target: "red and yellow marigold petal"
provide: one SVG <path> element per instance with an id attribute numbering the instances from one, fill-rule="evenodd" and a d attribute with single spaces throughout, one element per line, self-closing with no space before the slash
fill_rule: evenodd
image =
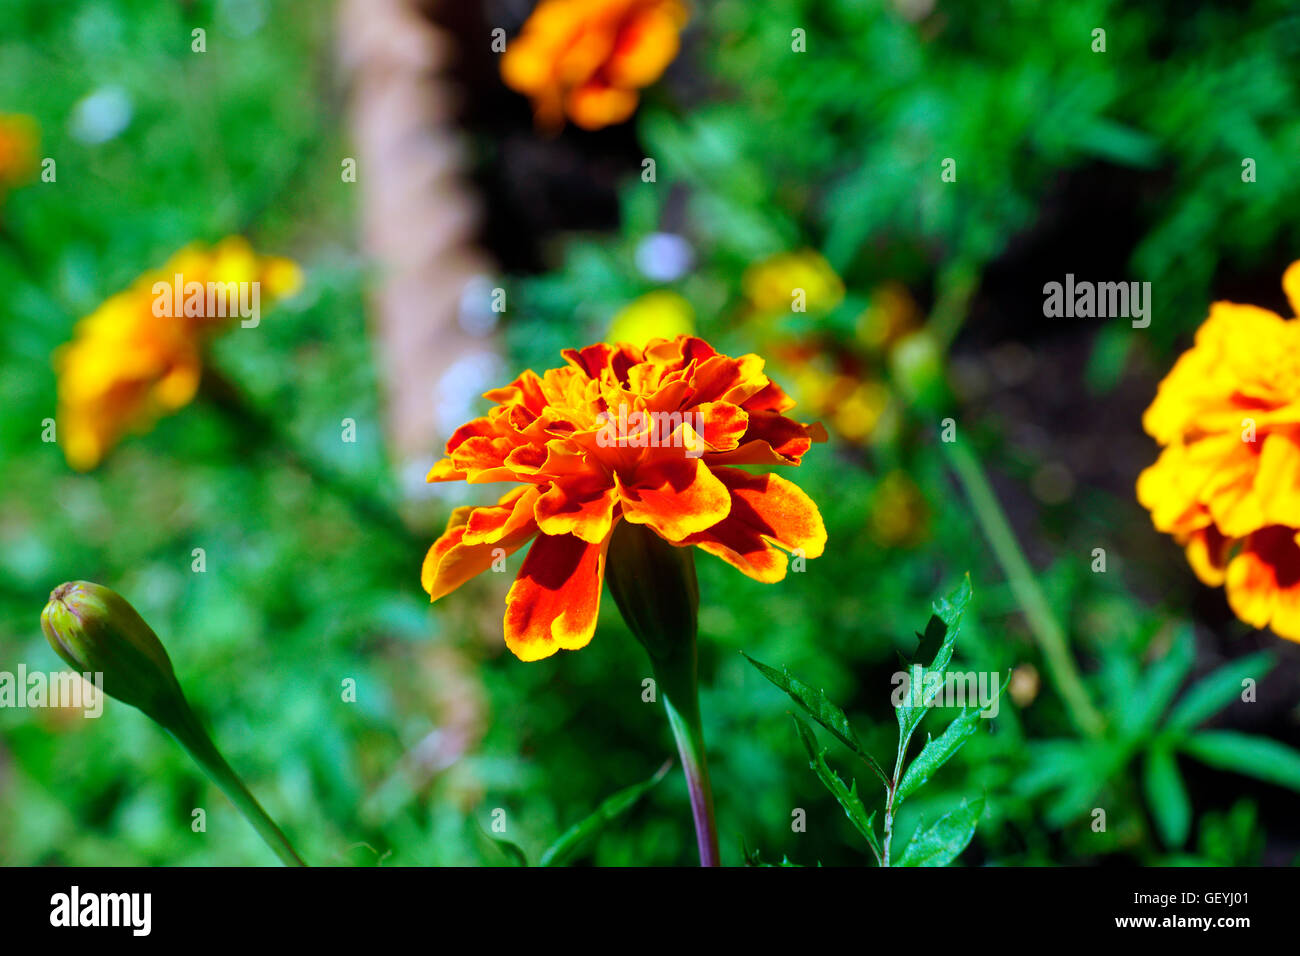
<path id="1" fill-rule="evenodd" d="M 827 537 L 822 517 L 814 502 L 796 485 L 774 474 L 756 475 L 733 468 L 719 468 L 715 473 L 728 488 L 732 499 L 728 517 L 718 525 L 692 536 L 686 541 L 722 558 L 757 580 L 768 582 L 781 580 L 786 574 L 786 558 L 772 544 L 811 559 L 822 555 Z"/>
<path id="2" fill-rule="evenodd" d="M 714 525 L 726 517 L 731 505 L 731 498 L 726 487 L 701 458 L 681 458 L 664 456 L 639 469 L 629 480 L 617 479 L 623 517 L 632 522 L 648 525 L 667 540 L 676 542 Z"/>
<path id="3" fill-rule="evenodd" d="M 635 112 L 639 97 L 636 91 L 610 86 L 599 81 L 593 81 L 571 90 L 565 102 L 566 111 L 575 124 L 583 129 L 594 130 L 624 122 Z"/>
<path id="4" fill-rule="evenodd" d="M 534 513 L 537 524 L 544 535 L 571 534 L 589 543 L 598 543 L 608 538 L 612 525 L 615 505 L 618 501 L 618 493 L 611 478 L 602 474 L 584 474 L 556 481 L 537 500 Z"/>
<path id="5" fill-rule="evenodd" d="M 711 402 L 696 406 L 690 410 L 701 418 L 701 427 L 697 430 L 707 446 L 707 451 L 718 452 L 731 451 L 737 447 L 748 429 L 749 417 L 748 413 L 738 406 L 729 402 Z"/>
<path id="6" fill-rule="evenodd" d="M 534 509 L 540 494 L 536 486 L 530 485 L 514 489 L 503 496 L 496 506 L 474 508 L 469 515 L 462 540 L 464 545 L 493 544 L 507 538 L 511 538 L 523 529 L 530 528 L 534 522 Z"/>
<path id="7" fill-rule="evenodd" d="M 1263 523 L 1300 528 L 1300 446 L 1294 432 L 1270 434 L 1263 439 L 1253 483 L 1253 490 L 1261 508 Z"/>
<path id="8" fill-rule="evenodd" d="M 571 535 L 540 535 L 533 544 L 516 580 L 507 595 L 504 628 L 507 647 L 521 660 L 532 661 L 550 656 L 562 649 L 579 649 L 590 641 L 596 628 L 603 578 L 607 541 L 596 544 L 587 543 Z"/>
<path id="9" fill-rule="evenodd" d="M 1226 576 L 1227 561 L 1233 540 L 1225 537 L 1211 525 L 1193 532 L 1188 538 L 1185 545 L 1185 554 L 1194 572 L 1202 583 L 1210 587 L 1223 586 Z"/>
<path id="10" fill-rule="evenodd" d="M 1243 621 L 1257 628 L 1271 627 L 1276 634 L 1289 640 L 1300 641 L 1300 547 L 1296 543 L 1294 529 L 1273 527 L 1251 535 L 1240 552 L 1228 565 L 1225 586 L 1230 606 Z"/>
<path id="11" fill-rule="evenodd" d="M 422 568 L 421 584 L 434 602 L 457 588 L 471 578 L 489 569 L 497 558 L 511 553 L 527 542 L 538 531 L 532 523 L 517 529 L 511 534 L 491 543 L 465 544 L 463 540 L 470 514 L 477 509 L 464 507 L 455 509 L 444 533 L 427 552 Z"/>
<path id="12" fill-rule="evenodd" d="M 466 480 L 467 474 L 456 467 L 450 458 L 444 458 L 436 462 L 426 477 L 426 482 L 432 483 L 452 481 L 461 481 Z"/>
<path id="13" fill-rule="evenodd" d="M 734 450 L 708 455 L 710 465 L 798 465 L 814 441 L 826 441 L 826 432 L 820 424 L 805 425 L 773 412 L 757 410 L 748 413 L 748 427 Z"/>
<path id="14" fill-rule="evenodd" d="M 656 81 L 678 53 L 681 24 L 670 8 L 675 5 L 658 4 L 633 12 L 625 22 L 607 62 L 606 72 L 610 82 L 618 86 L 629 88 L 645 87 Z"/>
<path id="15" fill-rule="evenodd" d="M 1195 469 L 1188 463 L 1186 445 L 1172 444 L 1163 450 L 1155 463 L 1141 472 L 1137 482 L 1137 495 L 1139 502 L 1151 512 L 1153 524 L 1160 531 L 1176 535 L 1185 535 L 1212 523 L 1208 510 L 1198 497 L 1201 490 L 1211 473 L 1204 468 Z"/>

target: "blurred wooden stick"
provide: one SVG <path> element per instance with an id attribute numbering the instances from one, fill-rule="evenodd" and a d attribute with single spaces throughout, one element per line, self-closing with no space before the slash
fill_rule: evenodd
<path id="1" fill-rule="evenodd" d="M 340 58 L 350 87 L 349 108 L 361 202 L 364 251 L 378 270 L 371 301 L 376 348 L 386 400 L 386 431 L 405 497 L 418 497 L 426 487 L 422 480 L 452 429 L 472 416 L 478 394 L 492 385 L 500 364 L 493 339 L 469 332 L 460 318 L 469 287 L 477 301 L 487 296 L 482 278 L 493 271 L 489 258 L 475 245 L 480 209 L 464 174 L 466 163 L 459 135 L 453 125 L 453 92 L 445 73 L 455 39 L 432 23 L 415 0 L 342 0 L 340 7 Z"/>

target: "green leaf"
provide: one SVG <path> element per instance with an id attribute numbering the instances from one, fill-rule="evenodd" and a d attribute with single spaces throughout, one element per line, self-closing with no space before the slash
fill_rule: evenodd
<path id="1" fill-rule="evenodd" d="M 927 624 L 925 634 L 917 634 L 918 644 L 912 660 L 925 666 L 929 666 L 935 661 L 943 645 L 944 639 L 947 633 L 947 626 L 943 620 L 936 615 L 932 615 Z"/>
<path id="2" fill-rule="evenodd" d="M 1188 754 L 1215 768 L 1230 770 L 1300 792 L 1300 752 L 1271 739 L 1229 731 L 1201 731 L 1181 741 L 1178 746 Z"/>
<path id="3" fill-rule="evenodd" d="M 1132 701 L 1120 709 L 1120 724 L 1129 737 L 1147 736 L 1173 698 L 1190 671 L 1195 658 L 1195 645 L 1190 626 L 1180 627 L 1168 652 L 1145 670 Z"/>
<path id="4" fill-rule="evenodd" d="M 948 595 L 935 601 L 933 605 L 934 612 L 946 626 L 947 633 L 939 650 L 932 662 L 926 665 L 930 669 L 945 670 L 950 661 L 962 618 L 970 602 L 973 591 L 969 573 L 963 576 L 962 582 Z"/>
<path id="5" fill-rule="evenodd" d="M 662 780 L 672 765 L 670 760 L 664 763 L 651 778 L 623 789 L 603 801 L 592 814 L 570 828 L 543 853 L 538 865 L 545 867 L 564 866 L 574 858 L 588 842 L 608 825 L 630 809 L 647 792 Z"/>
<path id="6" fill-rule="evenodd" d="M 1143 168 L 1154 168 L 1160 161 L 1160 148 L 1158 140 L 1142 130 L 1100 117 L 1094 116 L 1081 121 L 1079 125 L 1080 134 L 1075 144 L 1078 149 L 1115 164 Z"/>
<path id="7" fill-rule="evenodd" d="M 883 783 L 888 787 L 889 779 L 875 759 L 863 748 L 843 711 L 833 703 L 821 692 L 810 687 L 783 671 L 779 672 L 742 652 L 747 660 L 768 680 L 783 691 L 809 715 L 861 758 L 877 773 Z"/>
<path id="8" fill-rule="evenodd" d="M 801 864 L 794 863 L 784 856 L 780 862 L 774 863 L 769 863 L 762 860 L 757 849 L 745 855 L 746 865 L 751 867 L 762 868 L 803 868 Z"/>
<path id="9" fill-rule="evenodd" d="M 973 593 L 968 573 L 960 585 L 947 597 L 936 600 L 933 606 L 934 614 L 929 623 L 909 673 L 909 692 L 906 699 L 915 703 L 899 705 L 895 708 L 900 730 L 900 754 L 906 750 L 907 743 L 926 713 L 928 704 L 939 690 L 938 685 L 929 693 L 925 689 L 929 682 L 928 675 L 937 674 L 942 678 L 951 659 L 963 615 Z M 938 640 L 938 647 L 928 664 L 922 657 L 922 651 L 925 655 Z M 942 640 L 937 637 L 942 626 Z"/>
<path id="10" fill-rule="evenodd" d="M 1170 712 L 1164 724 L 1166 729 L 1177 731 L 1189 730 L 1239 698 L 1243 680 L 1250 678 L 1260 681 L 1273 669 L 1276 660 L 1271 653 L 1265 651 L 1249 655 L 1228 663 L 1200 680 L 1188 690 Z"/>
<path id="11" fill-rule="evenodd" d="M 910 764 L 903 776 L 896 793 L 896 804 L 926 783 L 935 772 L 954 755 L 963 744 L 978 728 L 981 710 L 977 707 L 967 707 L 952 721 L 939 738 L 928 740 L 921 752 Z"/>
<path id="12" fill-rule="evenodd" d="M 815 771 L 825 787 L 834 795 L 850 820 L 870 845 L 878 860 L 881 856 L 881 848 L 873 826 L 874 814 L 869 816 L 856 790 L 856 781 L 846 787 L 840 778 L 827 764 L 824 758 L 825 748 L 819 748 L 813 732 L 806 722 L 796 714 L 792 714 L 799 736 L 808 754 L 811 768 Z"/>
<path id="13" fill-rule="evenodd" d="M 926 830 L 918 829 L 896 865 L 905 867 L 932 866 L 947 866 L 966 848 L 972 838 L 984 806 L 984 799 L 980 797 L 968 803 L 964 798 L 960 805 L 942 817 Z"/>
<path id="14" fill-rule="evenodd" d="M 525 867 L 529 866 L 526 854 L 522 848 L 510 841 L 492 836 L 475 817 L 473 819 L 477 834 L 485 846 L 490 846 L 502 855 L 511 866 Z"/>
<path id="15" fill-rule="evenodd" d="M 1185 843 L 1189 832 L 1192 814 L 1192 807 L 1180 774 L 1173 751 L 1167 746 L 1155 745 L 1147 752 L 1144 768 L 1144 788 L 1162 841 L 1171 849 L 1178 849 Z"/>
<path id="16" fill-rule="evenodd" d="M 964 743 L 978 728 L 983 708 L 976 706 L 963 708 L 961 712 L 948 726 L 938 739 L 929 739 L 919 755 L 909 765 L 900 782 L 896 797 L 896 806 L 905 797 L 924 785 L 936 771 L 954 755 Z M 1007 680 L 999 685 L 993 700 L 1001 696 L 1010 680 L 1009 674 Z"/>
<path id="17" fill-rule="evenodd" d="M 1096 806 L 1095 798 L 1112 774 L 1118 773 L 1132 758 L 1131 748 L 1123 742 L 1107 738 L 1100 740 L 1053 740 L 1027 743 L 1028 769 L 1014 781 L 1014 790 L 1017 796 L 1029 799 L 1050 798 L 1045 819 L 1053 828 L 1063 826 Z"/>

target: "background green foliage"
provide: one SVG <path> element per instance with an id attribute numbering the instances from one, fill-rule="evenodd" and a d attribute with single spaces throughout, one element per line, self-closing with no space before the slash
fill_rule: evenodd
<path id="1" fill-rule="evenodd" d="M 976 588 L 952 667 L 1039 675 L 900 808 L 898 841 L 974 797 L 985 809 L 961 864 L 1292 862 L 1300 848 L 1294 804 L 1298 649 L 1234 621 L 1133 502 L 1133 478 L 1156 455 L 1138 423 L 1160 375 L 1218 295 L 1282 309 L 1279 275 L 1297 253 L 1300 16 L 1287 4 L 943 3 L 914 23 L 888 3 L 841 0 L 700 3 L 682 55 L 620 140 L 568 131 L 554 149 L 614 149 L 619 220 L 603 233 L 545 235 L 546 270 L 513 277 L 505 339 L 512 367 L 552 367 L 561 348 L 602 338 L 613 311 L 654 285 L 634 267 L 635 246 L 656 229 L 688 236 L 697 266 L 673 287 L 695 304 L 701 333 L 729 352 L 759 350 L 766 335 L 741 307 L 741 273 L 769 253 L 819 248 L 845 279 L 849 295 L 835 312 L 782 320 L 832 355 L 851 347 L 853 323 L 881 279 L 900 279 L 938 320 L 956 372 L 986 383 L 939 409 L 896 400 L 892 424 L 865 447 L 834 439 L 792 476 L 821 506 L 831 538 L 826 555 L 772 587 L 700 554 L 702 694 L 724 858 L 862 865 L 862 841 L 814 774 L 788 716 L 791 706 L 739 653 L 789 670 L 844 708 L 869 753 L 889 754 L 898 734 L 888 690 L 932 599 L 970 572 Z M 649 779 L 672 749 L 662 711 L 640 699 L 648 664 L 607 600 L 596 640 L 585 651 L 523 665 L 500 642 L 501 580 L 487 574 L 432 610 L 418 584 L 419 561 L 441 518 L 426 514 L 412 542 L 365 521 L 284 459 L 267 435 L 200 402 L 122 445 L 96 473 L 75 476 L 39 434 L 56 396 L 49 356 L 82 314 L 188 241 L 244 232 L 261 251 L 293 255 L 309 270 L 306 292 L 267 315 L 260 334 L 218 341 L 214 363 L 303 447 L 380 500 L 396 494 L 379 435 L 379 393 L 364 313 L 365 270 L 354 251 L 355 193 L 338 182 L 342 105 L 330 72 L 332 21 L 318 2 L 172 4 L 164 0 L 12 1 L 0 26 L 0 111 L 34 114 L 60 179 L 15 190 L 0 211 L 0 669 L 57 667 L 36 623 L 49 590 L 64 579 L 95 579 L 124 593 L 163 637 L 189 696 L 228 758 L 311 863 L 508 864 L 481 832 L 505 808 L 509 838 L 532 860 L 614 792 Z M 267 863 L 271 857 L 230 805 L 140 713 L 110 704 L 103 720 L 0 709 L 0 863 Z M 1016 601 L 937 445 L 941 411 L 985 463 L 1106 724 L 1097 737 L 1072 724 Z M 579 852 L 577 862 L 682 864 L 695 853 L 684 786 L 674 771 Z M 1072 271 L 1084 278 L 1152 281 L 1157 312 L 1146 333 L 1119 323 L 1052 324 L 1041 316 L 1041 285 Z M 869 531 L 884 475 L 902 468 L 930 506 L 918 541 L 887 546 Z M 121 135 L 90 146 L 68 132 L 78 102 L 103 87 L 120 87 L 133 109 Z M 1238 703 L 1239 671 L 1260 678 L 1258 704 Z M 1068 494 L 1044 493 L 1044 468 L 1069 473 Z M 191 27 L 209 28 L 209 54 L 189 54 Z M 357 445 L 336 442 L 341 417 L 358 420 Z M 793 27 L 808 31 L 808 53 L 789 53 Z M 208 809 L 207 834 L 189 831 L 192 808 Z M 657 183 L 639 180 L 641 156 L 656 158 Z M 192 548 L 207 549 L 207 573 L 190 573 Z M 1107 573 L 1090 571 L 1092 548 L 1108 549 Z M 807 833 L 791 833 L 792 808 L 808 810 Z M 957 159 L 957 183 L 939 180 L 943 158 Z M 1258 182 L 1240 180 L 1244 156 L 1258 161 Z M 357 704 L 340 701 L 343 679 L 357 680 Z M 1107 52 L 1090 50 L 1096 26 L 1107 29 Z M 1106 832 L 1090 827 L 1095 807 L 1107 810 Z M 484 163 L 502 161 L 484 133 Z"/>

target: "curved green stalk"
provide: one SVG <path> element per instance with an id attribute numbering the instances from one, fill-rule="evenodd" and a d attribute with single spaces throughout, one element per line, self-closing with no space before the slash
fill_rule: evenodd
<path id="1" fill-rule="evenodd" d="M 702 725 L 699 708 L 694 647 L 693 640 L 688 661 L 651 659 L 657 679 L 663 694 L 665 707 L 682 764 L 690 796 L 701 866 L 720 866 L 720 858 L 710 778 L 708 771 Z"/>
<path id="2" fill-rule="evenodd" d="M 307 865 L 298 855 L 279 827 L 266 812 L 216 748 L 186 703 L 182 705 L 182 711 L 164 726 L 240 811 L 263 840 L 285 865 L 303 867 Z"/>
<path id="3" fill-rule="evenodd" d="M 647 527 L 624 520 L 616 526 L 607 552 L 606 581 L 628 627 L 647 650 L 683 766 L 690 795 L 701 866 L 718 866 L 720 861 L 713 805 L 698 698 L 697 636 L 699 595 L 692 548 L 673 546 Z"/>
<path id="4" fill-rule="evenodd" d="M 940 442 L 941 447 L 972 505 L 983 533 L 1003 570 L 1043 655 L 1050 678 L 1061 696 L 1076 727 L 1090 736 L 1100 736 L 1104 727 L 1104 720 L 1089 696 L 1075 665 L 1065 634 L 1053 614 L 1049 604 L 990 485 L 976 456 L 961 442 Z"/>

